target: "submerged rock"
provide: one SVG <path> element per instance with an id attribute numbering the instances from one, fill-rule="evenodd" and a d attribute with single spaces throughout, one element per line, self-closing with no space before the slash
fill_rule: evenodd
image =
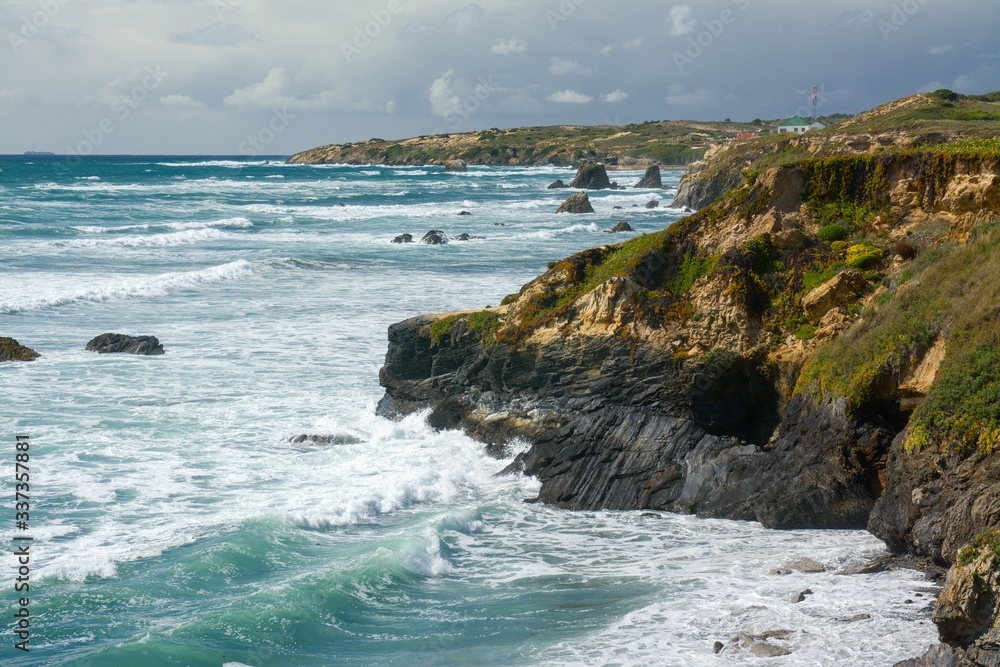
<path id="1" fill-rule="evenodd" d="M 15 339 L 3 336 L 0 340 L 0 363 L 11 361 L 32 361 L 38 358 L 40 354 L 29 348 L 20 344 Z"/>
<path id="2" fill-rule="evenodd" d="M 662 189 L 663 186 L 659 166 L 653 165 L 648 168 L 640 181 L 634 186 L 635 188 L 656 189 Z"/>
<path id="3" fill-rule="evenodd" d="M 588 213 L 595 213 L 590 201 L 587 192 L 581 192 L 571 196 L 562 203 L 556 213 L 575 213 L 579 214 Z"/>
<path id="4" fill-rule="evenodd" d="M 467 163 L 464 160 L 457 159 L 453 160 L 449 160 L 444 163 L 444 167 L 445 171 L 454 172 L 466 172 L 468 169 Z"/>
<path id="5" fill-rule="evenodd" d="M 554 182 L 548 186 L 548 189 L 562 189 L 569 188 L 569 185 L 565 184 L 563 180 L 559 179 Z"/>
<path id="6" fill-rule="evenodd" d="M 430 230 L 421 238 L 420 243 L 430 245 L 436 245 L 445 244 L 448 242 L 448 238 L 443 231 L 437 230 Z"/>
<path id="7" fill-rule="evenodd" d="M 607 174 L 606 168 L 603 164 L 585 163 L 579 167 L 577 174 L 570 187 L 579 189 L 594 190 L 610 189 L 612 186 Z"/>
<path id="8" fill-rule="evenodd" d="M 413 239 L 412 235 L 408 233 L 405 233 L 395 237 L 392 241 L 392 243 L 400 244 L 407 243 L 412 243 Z"/>
<path id="9" fill-rule="evenodd" d="M 310 443 L 317 445 L 349 445 L 362 443 L 363 439 L 350 435 L 318 435 L 303 434 L 290 438 L 289 442 L 296 444 Z"/>
<path id="10" fill-rule="evenodd" d="M 486 238 L 485 236 L 475 235 L 471 235 L 467 233 L 461 233 L 452 240 L 459 241 L 482 240 Z"/>
<path id="11" fill-rule="evenodd" d="M 645 205 L 645 208 L 649 209 L 653 209 L 658 208 L 659 204 L 659 200 L 652 200 Z"/>
<path id="12" fill-rule="evenodd" d="M 134 336 L 111 333 L 106 333 L 96 337 L 87 343 L 86 350 L 97 352 L 101 354 L 112 353 L 132 354 L 143 356 L 154 356 L 164 354 L 163 346 L 155 336 Z"/>
<path id="13" fill-rule="evenodd" d="M 472 214 L 471 212 L 464 210 L 458 213 L 459 216 L 471 216 Z"/>

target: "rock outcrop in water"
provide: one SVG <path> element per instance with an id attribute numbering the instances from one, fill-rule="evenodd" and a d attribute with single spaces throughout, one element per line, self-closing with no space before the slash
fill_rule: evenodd
<path id="1" fill-rule="evenodd" d="M 571 213 L 575 214 L 594 213 L 594 211 L 587 192 L 580 192 L 569 197 L 557 208 L 557 213 Z"/>
<path id="2" fill-rule="evenodd" d="M 653 165 L 648 168 L 639 182 L 634 186 L 635 188 L 656 189 L 662 189 L 663 186 L 659 166 Z"/>
<path id="3" fill-rule="evenodd" d="M 40 354 L 33 350 L 20 344 L 17 340 L 7 337 L 0 337 L 0 363 L 12 361 L 32 361 L 38 358 Z"/>
<path id="4" fill-rule="evenodd" d="M 145 356 L 154 356 L 164 354 L 163 346 L 155 336 L 133 336 L 111 333 L 104 333 L 88 342 L 85 350 L 97 352 L 101 354 L 114 353 L 131 354 Z"/>
<path id="5" fill-rule="evenodd" d="M 1000 388 L 1000 343 L 993 324 L 1000 297 L 1000 233 L 987 222 L 1000 216 L 1000 159 L 971 153 L 904 153 L 819 160 L 767 170 L 714 205 L 660 232 L 562 259 L 495 310 L 418 317 L 392 326 L 380 381 L 387 391 L 378 411 L 387 417 L 430 408 L 429 423 L 436 428 L 461 428 L 499 452 L 516 437 L 532 444 L 506 472 L 535 475 L 541 482 L 538 500 L 571 509 L 654 509 L 758 521 L 774 528 L 868 527 L 894 550 L 951 563 L 963 547 L 1000 524 L 1000 425 L 992 398 Z M 955 593 L 953 606 L 978 622 L 977 631 L 951 631 L 941 614 L 942 636 L 968 664 L 985 664 L 983 655 L 995 656 L 993 597 L 962 601 L 968 586 Z M 819 232 L 836 219 L 852 219 L 849 241 L 824 242 Z M 894 259 L 890 249 L 902 238 L 919 247 L 911 260 Z"/>
<path id="6" fill-rule="evenodd" d="M 601 164 L 585 163 L 580 166 L 574 179 L 570 185 L 571 188 L 587 190 L 596 190 L 611 189 L 612 185 L 608 176 L 605 165 Z"/>

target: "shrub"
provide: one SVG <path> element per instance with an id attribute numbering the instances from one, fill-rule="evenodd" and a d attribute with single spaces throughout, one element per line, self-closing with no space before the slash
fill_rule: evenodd
<path id="1" fill-rule="evenodd" d="M 884 251 L 881 249 L 866 243 L 853 245 L 848 248 L 845 263 L 848 267 L 860 269 L 868 268 L 878 263 L 884 255 Z"/>
<path id="2" fill-rule="evenodd" d="M 939 100 L 952 102 L 959 99 L 959 95 L 952 90 L 941 88 L 929 94 L 930 97 Z"/>
<path id="3" fill-rule="evenodd" d="M 812 339 L 815 335 L 817 330 L 815 326 L 807 323 L 799 326 L 795 333 L 796 338 L 803 341 Z"/>
<path id="4" fill-rule="evenodd" d="M 845 240 L 850 236 L 850 230 L 846 227 L 839 224 L 830 224 L 821 228 L 817 234 L 818 238 L 828 243 Z"/>
<path id="5" fill-rule="evenodd" d="M 915 258 L 917 254 L 917 249 L 911 244 L 905 241 L 901 241 L 893 244 L 893 252 L 906 260 L 909 260 Z"/>

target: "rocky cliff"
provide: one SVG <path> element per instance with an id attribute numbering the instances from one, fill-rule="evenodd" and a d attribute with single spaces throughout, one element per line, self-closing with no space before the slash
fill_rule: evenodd
<path id="1" fill-rule="evenodd" d="M 747 182 L 748 177 L 762 169 L 799 162 L 807 158 L 875 154 L 890 151 L 910 150 L 964 139 L 969 140 L 995 137 L 1000 116 L 1000 93 L 974 96 L 959 95 L 946 90 L 906 97 L 881 106 L 818 132 L 812 131 L 802 135 L 768 134 L 749 141 L 724 142 L 712 147 L 702 159 L 691 163 L 688 173 L 681 179 L 673 206 L 701 209 L 726 192 Z"/>
<path id="2" fill-rule="evenodd" d="M 495 309 L 416 318 L 392 326 L 381 381 L 387 392 L 378 409 L 388 417 L 427 408 L 435 428 L 462 428 L 499 451 L 517 437 L 532 445 L 506 472 L 533 474 L 542 482 L 538 500 L 571 509 L 657 509 L 759 521 L 769 527 L 868 527 L 894 549 L 950 563 L 961 548 L 1000 522 L 996 450 L 1000 437 L 1000 334 L 993 333 L 1000 302 L 1000 234 L 990 222 L 1000 216 L 1000 142 L 945 143 L 935 149 L 813 159 L 761 171 L 711 206 L 663 231 L 566 257 Z M 963 652 L 972 642 L 964 635 L 952 643 Z"/>

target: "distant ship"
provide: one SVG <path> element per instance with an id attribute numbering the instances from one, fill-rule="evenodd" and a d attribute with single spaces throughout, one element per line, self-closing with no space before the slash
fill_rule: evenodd
<path id="1" fill-rule="evenodd" d="M 25 156 L 52 156 L 57 155 L 53 152 L 43 151 L 27 151 L 22 154 Z"/>

